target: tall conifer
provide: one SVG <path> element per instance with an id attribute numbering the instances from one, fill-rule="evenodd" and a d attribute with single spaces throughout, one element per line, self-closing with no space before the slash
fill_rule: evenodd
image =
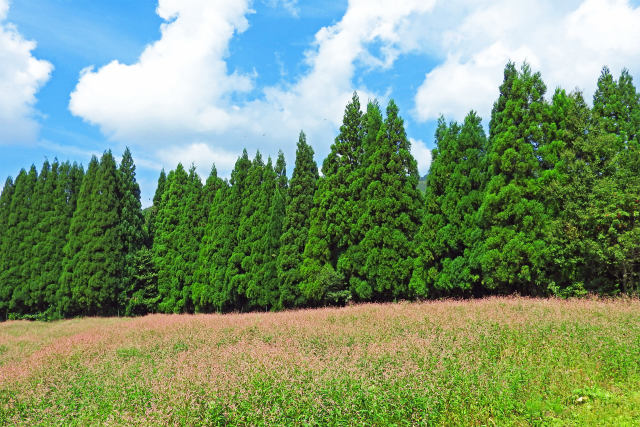
<path id="1" fill-rule="evenodd" d="M 262 191 L 265 167 L 259 150 L 255 156 L 247 175 L 246 185 L 242 194 L 242 205 L 237 232 L 237 243 L 229 260 L 226 273 L 226 279 L 230 291 L 229 293 L 236 307 L 246 309 L 255 301 L 248 299 L 248 290 L 250 285 L 255 286 L 255 272 L 254 263 L 262 261 L 262 254 L 252 253 L 252 247 L 265 230 L 263 227 L 266 221 L 265 209 L 267 209 L 265 198 L 266 194 Z M 273 168 L 269 160 L 270 174 L 273 174 Z"/>
<path id="2" fill-rule="evenodd" d="M 203 225 L 201 197 L 202 193 L 202 185 L 193 166 L 187 174 L 182 164 L 178 164 L 176 170 L 169 173 L 156 220 L 156 235 L 153 243 L 154 261 L 158 270 L 158 289 L 160 297 L 159 310 L 165 312 L 180 312 L 191 311 L 192 306 L 191 288 Z"/>
<path id="3" fill-rule="evenodd" d="M 546 225 L 545 208 L 539 200 L 536 180 L 540 172 L 537 150 L 543 139 L 543 128 L 546 118 L 547 106 L 544 99 L 546 88 L 539 73 L 532 73 L 529 65 L 524 64 L 519 73 L 512 62 L 504 70 L 504 80 L 500 88 L 500 95 L 492 110 L 488 151 L 488 183 L 479 213 L 480 223 L 484 233 L 480 262 L 482 269 L 484 286 L 490 290 L 535 294 L 546 292 L 547 282 L 544 272 L 548 256 L 544 238 Z"/>
<path id="4" fill-rule="evenodd" d="M 123 247 L 120 230 L 120 201 L 118 197 L 119 176 L 115 160 L 109 150 L 102 155 L 100 162 L 94 157 L 91 161 L 80 191 L 77 208 L 71 223 L 68 241 L 65 247 L 65 260 L 60 281 L 59 309 L 63 315 L 105 315 L 118 313 L 118 298 L 122 289 L 122 280 L 124 265 L 122 257 Z"/>
<path id="5" fill-rule="evenodd" d="M 339 259 L 357 239 L 358 232 L 355 226 L 362 212 L 360 195 L 355 184 L 359 177 L 358 170 L 362 167 L 364 152 L 362 141 L 362 116 L 358 95 L 354 93 L 351 102 L 346 106 L 342 125 L 329 154 L 323 163 L 322 171 L 323 177 L 318 184 L 318 189 L 315 195 L 308 241 L 305 248 L 302 271 L 304 278 L 301 288 L 304 297 L 312 303 L 335 302 L 348 300 L 351 296 L 348 284 L 350 278 L 343 275 L 350 270 L 342 271 L 339 267 Z"/>
<path id="6" fill-rule="evenodd" d="M 299 287 L 303 278 L 300 268 L 302 260 L 302 256 L 308 235 L 314 194 L 316 190 L 319 176 L 317 165 L 313 157 L 314 153 L 312 147 L 307 144 L 305 134 L 301 130 L 297 145 L 295 165 L 289 185 L 289 201 L 286 207 L 286 214 L 283 225 L 283 231 L 280 242 L 281 246 L 278 257 L 279 307 L 293 307 L 304 303 Z"/>
<path id="7" fill-rule="evenodd" d="M 351 282 L 353 293 L 361 300 L 388 300 L 407 297 L 415 253 L 415 244 L 414 239 L 420 225 L 422 214 L 422 196 L 417 188 L 418 178 L 417 164 L 410 151 L 410 143 L 406 135 L 402 118 L 398 114 L 398 108 L 392 99 L 386 109 L 386 118 L 378 133 L 375 147 L 369 160 L 365 175 L 368 185 L 365 194 L 366 205 L 364 213 L 359 222 L 365 233 L 361 245 L 364 255 L 359 277 Z"/>
<path id="8" fill-rule="evenodd" d="M 8 237 L 11 247 L 8 254 L 8 269 L 1 272 L 0 282 L 12 292 L 9 304 L 9 311 L 18 315 L 28 313 L 28 307 L 31 251 L 35 243 L 35 237 L 34 230 L 38 222 L 39 214 L 32 211 L 37 182 L 37 169 L 32 165 L 28 172 L 22 170 L 16 179 L 15 190 L 11 203 L 8 230 Z"/>
<path id="9" fill-rule="evenodd" d="M 15 186 L 11 177 L 7 177 L 0 196 L 0 320 L 7 319 L 9 305 L 9 301 L 11 296 L 12 290 L 8 282 L 5 281 L 5 273 L 10 269 L 10 252 L 13 246 L 11 238 L 12 233 L 10 226 L 11 204 L 13 195 L 15 190 Z"/>

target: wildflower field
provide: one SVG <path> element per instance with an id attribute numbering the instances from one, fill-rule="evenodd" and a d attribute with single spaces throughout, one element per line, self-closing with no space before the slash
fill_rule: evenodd
<path id="1" fill-rule="evenodd" d="M 530 299 L 512 297 L 464 301 L 358 305 L 349 307 L 269 313 L 217 315 L 151 315 L 139 318 L 87 318 L 46 323 L 11 321 L 0 324 L 0 423 L 31 425 L 118 424 L 180 424 L 193 425 L 258 424 L 481 425 L 640 425 L 640 301 L 636 299 L 578 300 Z"/>

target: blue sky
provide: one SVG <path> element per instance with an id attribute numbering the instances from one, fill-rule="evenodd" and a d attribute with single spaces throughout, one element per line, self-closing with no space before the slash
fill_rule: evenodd
<path id="1" fill-rule="evenodd" d="M 0 177 L 15 176 L 19 169 L 54 158 L 88 163 L 90 156 L 110 148 L 117 157 L 129 145 L 136 161 L 145 206 L 149 204 L 160 168 L 173 169 L 179 160 L 188 165 L 194 163 L 205 178 L 214 161 L 222 175 L 227 175 L 243 147 L 275 156 L 279 148 L 284 151 L 291 171 L 299 129 L 305 130 L 320 165 L 335 137 L 346 101 L 356 89 L 363 103 L 375 96 L 384 107 L 391 97 L 398 103 L 422 174 L 428 170 L 435 121 L 441 113 L 450 120 L 460 120 L 473 108 L 486 120 L 496 96 L 504 64 L 509 60 L 530 62 L 534 69 L 541 71 L 551 93 L 555 87 L 578 88 L 590 99 L 601 67 L 608 64 L 615 74 L 626 66 L 638 82 L 640 67 L 640 9 L 639 0 L 521 0 L 393 0 L 135 0 L 0 0 L 0 137 Z"/>

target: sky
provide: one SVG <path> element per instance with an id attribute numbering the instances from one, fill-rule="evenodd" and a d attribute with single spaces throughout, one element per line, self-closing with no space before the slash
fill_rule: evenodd
<path id="1" fill-rule="evenodd" d="M 506 62 L 528 63 L 543 76 L 550 97 L 556 88 L 579 89 L 590 100 L 602 67 L 607 65 L 616 76 L 627 67 L 637 84 L 640 79 L 640 0 L 336 0 L 0 0 L 0 180 L 34 164 L 39 168 L 45 159 L 71 160 L 87 165 L 91 157 L 110 149 L 118 159 L 128 145 L 136 163 L 144 207 L 151 203 L 160 169 L 173 170 L 179 161 L 188 167 L 193 163 L 204 180 L 215 162 L 220 175 L 228 177 L 238 155 L 247 147 L 251 156 L 258 150 L 266 157 L 284 151 L 291 174 L 299 131 L 303 129 L 320 165 L 337 134 L 346 104 L 356 90 L 364 107 L 369 99 L 377 99 L 384 109 L 391 98 L 398 104 L 422 176 L 428 172 L 437 117 L 460 121 L 474 109 L 487 124 Z"/>

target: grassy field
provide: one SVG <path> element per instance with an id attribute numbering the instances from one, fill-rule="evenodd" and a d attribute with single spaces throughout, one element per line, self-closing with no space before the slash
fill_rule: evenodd
<path id="1" fill-rule="evenodd" d="M 0 324 L 0 424 L 252 424 L 352 424 L 517 425 L 640 425 L 640 301 L 633 299 L 603 300 L 543 300 L 512 298 L 492 298 L 483 300 L 369 305 L 276 313 L 217 315 L 153 315 L 141 318 L 80 319 L 48 323 L 10 322 Z"/>

